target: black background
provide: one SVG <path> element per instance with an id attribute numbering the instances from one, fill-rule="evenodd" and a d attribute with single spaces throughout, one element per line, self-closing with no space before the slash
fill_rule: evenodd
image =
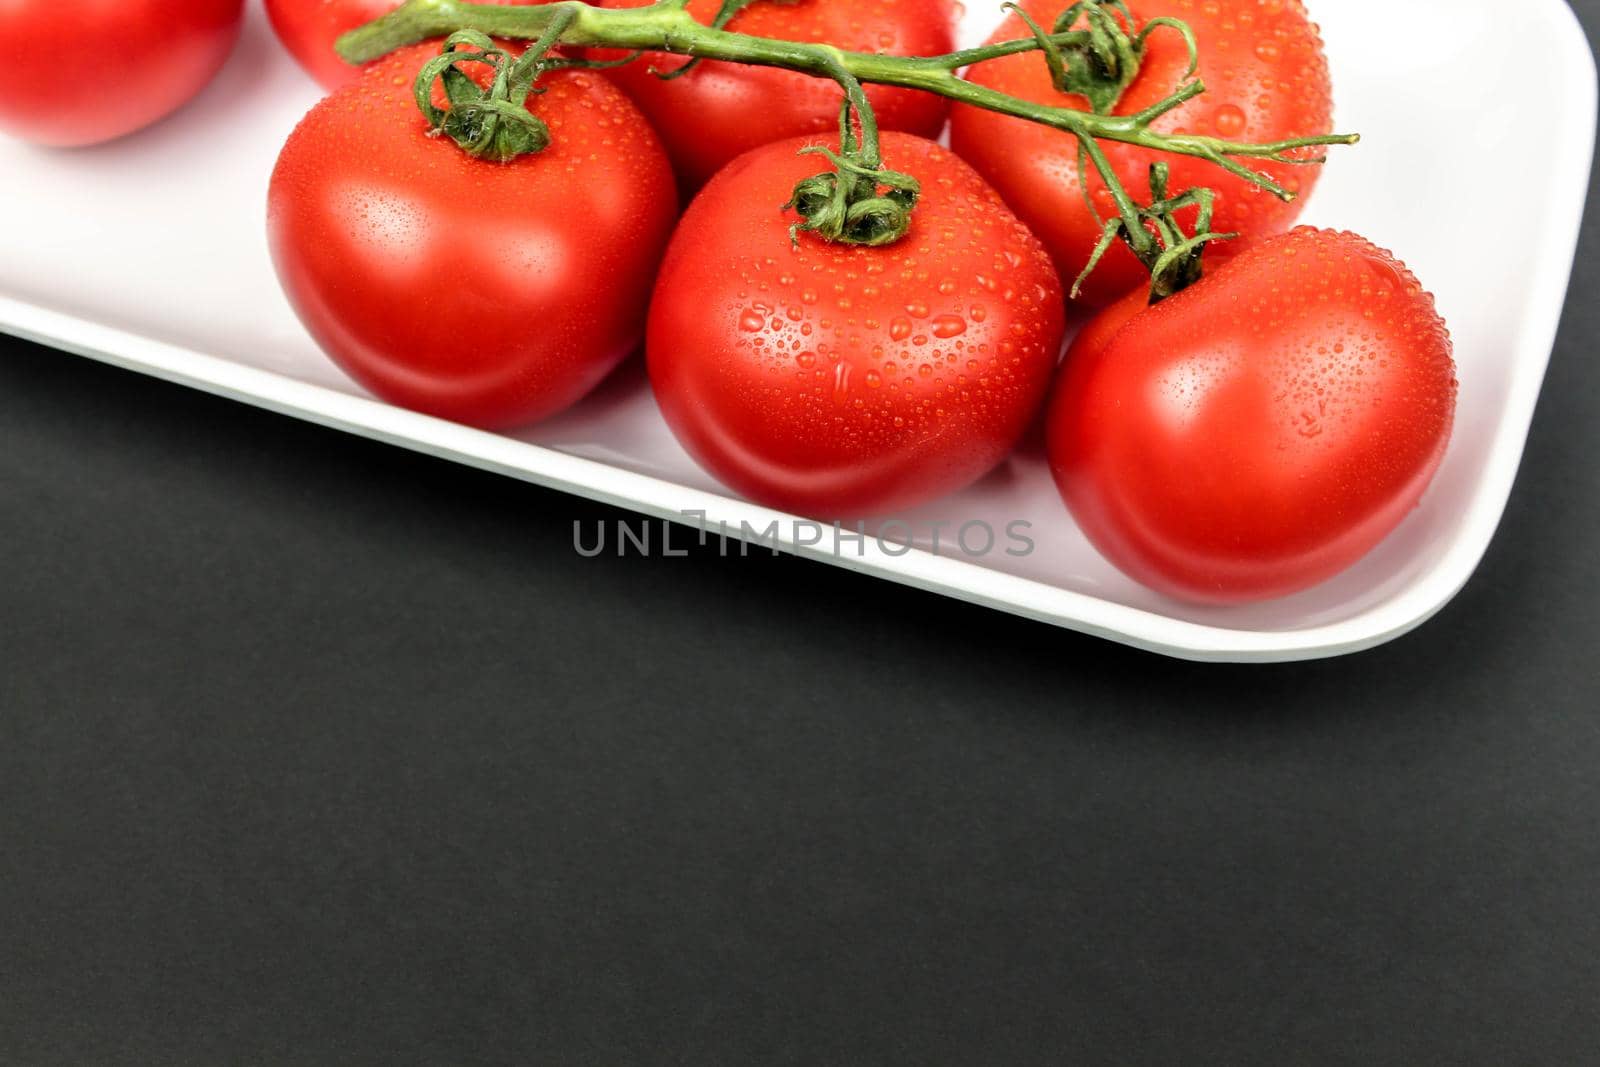
<path id="1" fill-rule="evenodd" d="M 1283 667 L 1188 666 L 792 559 L 577 559 L 570 524 L 622 513 L 0 338 L 0 1064 L 642 1063 L 1584 1063 L 1600 1057 L 1600 615 L 1597 353 L 1600 235 L 1591 213 L 1554 362 L 1508 517 L 1481 570 L 1456 603 L 1413 637 L 1352 659 Z M 1594 32 L 1600 1 L 1576 5 Z"/>

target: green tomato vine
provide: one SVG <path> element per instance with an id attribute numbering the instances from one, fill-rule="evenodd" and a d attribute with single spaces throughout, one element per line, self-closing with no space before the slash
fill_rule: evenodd
<path id="1" fill-rule="evenodd" d="M 835 169 L 799 183 L 790 204 L 804 220 L 793 228 L 832 242 L 889 245 L 905 234 L 918 195 L 915 179 L 882 166 L 877 122 L 861 86 L 870 83 L 917 89 L 1071 133 L 1079 143 L 1080 166 L 1092 166 L 1112 196 L 1117 215 L 1107 220 L 1090 269 L 1117 239 L 1125 242 L 1153 274 L 1152 300 L 1158 300 L 1198 278 L 1204 245 L 1231 236 L 1209 232 L 1211 190 L 1196 189 L 1168 196 L 1164 167 L 1153 168 L 1153 204 L 1139 205 L 1122 184 L 1101 147 L 1102 140 L 1203 159 L 1288 202 L 1295 194 L 1247 161 L 1316 165 L 1326 160 L 1316 149 L 1359 142 L 1357 134 L 1332 134 L 1256 143 L 1195 134 L 1157 132 L 1150 124 L 1205 92 L 1194 35 L 1181 20 L 1158 17 L 1140 25 L 1123 0 L 1076 0 L 1047 29 L 1010 4 L 1022 17 L 1032 36 L 937 56 L 901 57 L 739 34 L 724 28 L 733 15 L 755 0 L 727 0 L 709 26 L 688 15 L 687 0 L 662 0 L 642 8 L 606 9 L 573 0 L 530 6 L 500 6 L 444 0 L 408 0 L 399 9 L 341 37 L 337 48 L 347 61 L 363 64 L 410 43 L 446 36 L 445 50 L 418 73 L 417 102 L 435 128 L 473 155 L 501 162 L 546 147 L 550 132 L 522 106 L 544 69 L 604 65 L 550 54 L 557 45 L 624 49 L 627 63 L 650 51 L 682 55 L 690 62 L 658 76 L 675 77 L 703 59 L 776 67 L 833 79 L 843 90 L 840 152 L 823 152 Z M 967 81 L 957 72 L 995 58 L 1038 51 L 1058 89 L 1089 99 L 1091 110 L 1034 103 Z M 1150 35 L 1163 30 L 1181 35 L 1189 49 L 1190 67 L 1182 83 L 1164 99 L 1130 116 L 1111 113 L 1137 77 Z M 496 73 L 487 91 L 456 69 L 463 62 L 489 63 Z M 514 61 L 490 37 L 535 41 Z M 1184 233 L 1173 213 L 1198 206 L 1198 224 L 1193 235 Z M 449 109 L 432 103 L 433 84 L 442 79 Z"/>

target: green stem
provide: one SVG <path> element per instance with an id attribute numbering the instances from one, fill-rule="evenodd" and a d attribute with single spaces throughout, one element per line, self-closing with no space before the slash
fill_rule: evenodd
<path id="1" fill-rule="evenodd" d="M 1135 253 L 1144 261 L 1156 254 L 1155 240 L 1143 224 L 1140 206 L 1136 204 L 1119 179 L 1094 137 L 1079 134 L 1080 144 L 1113 197 L 1125 229 L 1125 237 Z M 1086 176 L 1080 174 L 1080 182 L 1087 191 Z"/>
<path id="2" fill-rule="evenodd" d="M 528 47 L 509 69 L 509 82 L 523 94 L 517 103 L 522 102 L 539 74 L 549 52 L 574 21 L 575 15 L 570 9 L 557 13 L 549 22 L 544 31 L 532 46 Z"/>
<path id="3" fill-rule="evenodd" d="M 1041 50 L 1040 42 L 1033 38 L 1022 38 L 930 57 L 904 57 L 907 63 L 928 65 L 936 69 L 952 70 L 1012 55 Z M 1045 35 L 1057 46 L 1067 46 L 1086 43 L 1089 35 L 1081 30 Z"/>
<path id="4" fill-rule="evenodd" d="M 1238 163 L 1238 159 L 1260 159 L 1283 163 L 1321 163 L 1322 157 L 1301 155 L 1306 148 L 1355 144 L 1360 136 L 1333 134 L 1257 144 L 1189 134 L 1162 134 L 1148 128 L 1152 115 L 1162 113 L 1162 105 L 1135 116 L 1106 115 L 1023 100 L 958 77 L 957 68 L 1041 48 L 1038 39 L 1013 41 L 938 57 L 903 57 L 842 50 L 830 45 L 785 41 L 740 34 L 698 23 L 686 12 L 682 0 L 666 0 L 644 8 L 604 9 L 571 0 L 549 4 L 511 7 L 444 0 L 409 0 L 399 9 L 342 37 L 337 45 L 342 56 L 352 63 L 366 63 L 404 45 L 470 28 L 497 37 L 538 40 L 559 15 L 572 21 L 559 35 L 561 44 L 671 53 L 697 58 L 784 68 L 844 82 L 841 72 L 858 83 L 884 84 L 927 91 L 972 106 L 1033 121 L 1077 136 L 1083 144 L 1110 140 L 1156 151 L 1204 158 L 1288 202 L 1295 195 L 1267 175 Z M 1081 31 L 1045 35 L 1062 46 L 1083 40 Z M 1122 210 L 1127 195 L 1114 179 L 1107 181 Z M 1191 83 L 1179 92 L 1193 95 L 1200 90 Z"/>
<path id="5" fill-rule="evenodd" d="M 874 171 L 882 166 L 879 130 L 874 110 L 867 98 L 860 81 L 841 63 L 837 63 L 829 73 L 838 82 L 849 103 L 846 120 L 848 124 L 848 113 L 853 111 L 860 127 L 859 155 L 861 164 Z"/>

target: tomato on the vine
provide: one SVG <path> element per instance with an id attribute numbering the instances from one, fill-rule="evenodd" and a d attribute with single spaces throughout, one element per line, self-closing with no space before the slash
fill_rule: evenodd
<path id="1" fill-rule="evenodd" d="M 1194 32 L 1205 93 L 1151 123 L 1153 130 L 1266 142 L 1330 132 L 1332 103 L 1328 67 L 1318 31 L 1300 0 L 1128 0 L 1138 24 L 1162 17 L 1183 20 Z M 1079 171 L 1077 138 L 1034 122 L 959 104 L 952 111 L 951 145 L 986 177 L 1044 241 L 1068 284 L 1083 268 L 1101 233 L 1100 217 L 1117 213 L 1106 185 L 1087 163 L 1090 208 Z M 1171 167 L 1170 188 L 1176 192 L 1203 186 L 1216 192 L 1215 232 L 1268 237 L 1292 225 L 1318 176 L 1318 166 L 1257 160 L 1243 160 L 1300 197 L 1289 204 L 1203 159 L 1102 141 L 1101 146 L 1123 186 L 1142 204 L 1150 201 L 1149 168 L 1160 160 Z M 1190 57 L 1182 36 L 1169 28 L 1156 28 L 1149 37 L 1140 71 L 1114 110 L 1118 115 L 1134 115 L 1171 95 L 1184 80 Z M 1027 52 L 978 64 L 966 75 L 974 83 L 1036 103 L 1087 109 L 1086 98 L 1056 90 L 1043 57 Z M 1104 306 L 1149 279 L 1146 271 L 1126 246 L 1117 244 L 1088 279 L 1080 298 L 1089 307 Z M 1047 30 L 1065 5 L 1060 0 L 1023 0 L 1020 6 Z M 991 42 L 1029 36 L 1025 23 L 1013 13 L 993 35 Z M 1224 245 L 1207 254 L 1214 262 L 1232 253 Z"/>
<path id="2" fill-rule="evenodd" d="M 134 132 L 171 113 L 194 97 L 216 74 L 232 50 L 241 26 L 243 0 L 189 0 L 181 5 L 159 0 L 3 0 L 0 4 L 0 68 L 5 71 L 6 89 L 0 96 L 0 131 L 40 144 L 63 147 L 96 144 Z"/>
<path id="3" fill-rule="evenodd" d="M 1415 508 L 1442 460 L 1452 431 L 1457 390 L 1450 338 L 1431 298 L 1393 255 L 1352 234 L 1300 228 L 1248 248 L 1191 287 L 1150 308 L 1137 291 L 1093 320 L 1069 351 L 1048 415 L 1049 459 L 1059 488 L 1083 530 L 1106 557 L 1131 577 L 1172 596 L 1203 602 L 1235 603 L 1287 595 L 1326 580 L 1367 554 Z"/>
<path id="4" fill-rule="evenodd" d="M 814 139 L 800 138 L 754 149 L 721 171 L 692 202 L 669 247 L 651 308 L 646 346 L 651 379 L 665 418 L 689 452 L 722 482 L 760 503 L 818 516 L 886 514 L 963 488 L 999 463 L 1013 448 L 1044 399 L 1065 326 L 1061 289 L 1045 249 L 973 170 L 931 140 L 892 131 L 881 138 L 884 165 L 920 179 L 922 191 L 904 238 L 879 248 L 827 242 L 806 231 L 790 237 L 797 214 L 779 209 L 799 181 L 818 173 L 821 156 L 795 154 Z"/>
<path id="5" fill-rule="evenodd" d="M 277 36 L 302 67 L 323 87 L 330 90 L 351 82 L 360 75 L 362 68 L 345 62 L 333 48 L 339 36 L 400 7 L 403 0 L 265 0 L 266 9 Z M 511 5 L 534 3 L 538 0 L 473 0 L 481 3 Z"/>
<path id="6" fill-rule="evenodd" d="M 656 266 L 671 230 L 677 200 L 669 163 L 651 129 L 621 91 L 593 71 L 555 71 L 541 77 L 527 109 L 548 124 L 550 145 L 502 164 L 470 158 L 446 137 L 432 137 L 412 98 L 412 78 L 436 47 L 420 46 L 400 51 L 319 103 L 294 131 L 282 151 L 269 189 L 269 239 L 278 274 L 294 307 L 316 340 L 356 380 L 393 403 L 479 426 L 502 427 L 533 421 L 569 406 L 599 382 L 639 341 Z M 475 78 L 486 77 L 480 64 L 462 65 Z"/>
<path id="7" fill-rule="evenodd" d="M 608 72 L 628 92 L 663 137 L 684 189 L 695 189 L 736 156 L 763 144 L 804 134 L 824 136 L 837 129 L 840 103 L 839 88 L 830 80 L 778 68 L 717 61 L 701 61 L 685 74 L 665 81 L 650 71 L 671 72 L 688 62 L 683 57 L 649 52 L 633 62 Z M 951 0 L 759 0 L 737 13 L 725 28 L 738 33 L 893 55 L 937 55 L 953 50 L 954 4 Z M 948 102 L 933 93 L 882 85 L 868 85 L 865 91 L 882 128 L 936 137 L 946 121 Z M 721 0 L 690 0 L 687 11 L 707 24 L 717 15 Z M 611 8 L 643 7 L 653 0 L 599 0 L 599 6 Z M 626 54 L 616 50 L 591 49 L 594 58 L 614 59 Z"/>

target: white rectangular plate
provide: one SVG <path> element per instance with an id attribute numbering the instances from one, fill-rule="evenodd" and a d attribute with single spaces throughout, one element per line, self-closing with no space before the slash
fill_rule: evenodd
<path id="1" fill-rule="evenodd" d="M 1580 227 L 1595 132 L 1595 67 L 1584 35 L 1564 0 L 1527 0 L 1517 5 L 1517 39 L 1538 42 L 1536 63 L 1505 63 L 1506 14 L 1491 0 L 1314 0 L 1332 62 L 1340 128 L 1364 133 L 1364 145 L 1335 154 L 1304 221 L 1357 231 L 1399 254 L 1434 292 L 1455 336 L 1461 389 L 1456 439 L 1423 506 L 1371 556 L 1338 579 L 1293 598 L 1237 609 L 1201 608 L 1164 599 L 1121 576 L 1092 550 L 1061 505 L 1041 460 L 1019 456 L 978 485 L 908 517 L 917 548 L 846 541 L 839 552 L 831 531 L 813 546 L 808 527 L 729 495 L 695 466 L 665 429 L 635 360 L 575 411 L 514 436 L 484 433 L 372 401 L 323 357 L 300 327 L 275 283 L 264 242 L 264 193 L 277 148 L 318 93 L 279 50 L 255 4 L 238 52 L 219 79 L 177 117 L 102 148 L 60 152 L 0 141 L 0 330 L 338 428 L 679 522 L 698 511 L 711 523 L 765 530 L 776 519 L 786 548 L 870 574 L 1183 658 L 1242 661 L 1309 659 L 1361 650 L 1408 632 L 1442 608 L 1476 568 L 1504 511 L 1550 354 Z M 949 532 L 974 519 L 1002 531 L 1013 520 L 1029 521 L 1036 549 L 1025 557 L 952 553 Z M 977 43 L 998 19 L 998 5 L 984 1 L 965 18 L 963 43 Z M 942 551 L 930 551 L 940 522 Z"/>

